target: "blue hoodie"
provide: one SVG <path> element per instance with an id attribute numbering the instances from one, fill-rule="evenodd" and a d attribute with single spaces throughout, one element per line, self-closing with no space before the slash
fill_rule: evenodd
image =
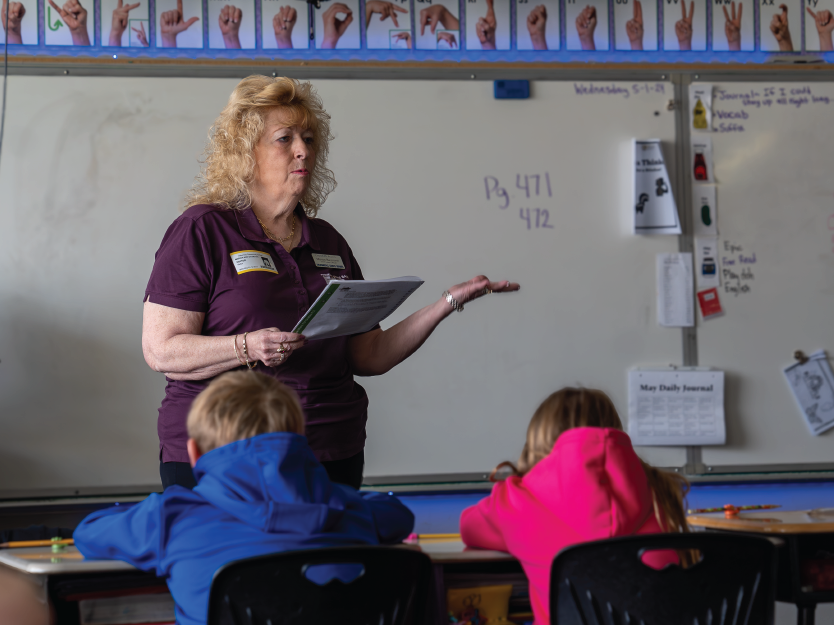
<path id="1" fill-rule="evenodd" d="M 228 444 L 204 454 L 193 467 L 198 484 L 193 491 L 174 485 L 160 495 L 154 493 L 135 507 L 114 507 L 90 514 L 74 532 L 75 544 L 87 559 L 119 559 L 165 578 L 175 601 L 178 625 L 206 625 L 208 600 L 213 573 L 225 563 L 262 554 L 321 547 L 401 542 L 413 529 L 414 515 L 392 495 L 362 492 L 331 482 L 323 466 L 316 460 L 304 436 L 284 432 L 266 434 Z"/>

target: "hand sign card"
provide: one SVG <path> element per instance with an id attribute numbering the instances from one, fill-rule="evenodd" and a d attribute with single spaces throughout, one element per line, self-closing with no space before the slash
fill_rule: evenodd
<path id="1" fill-rule="evenodd" d="M 148 0 L 138 0 L 132 3 L 121 0 L 101 0 L 100 5 L 102 13 L 101 27 L 102 45 L 113 47 L 148 47 L 149 17 Z"/>
<path id="2" fill-rule="evenodd" d="M 36 1 L 30 0 L 17 1 L 13 0 L 3 0 L 0 15 L 2 19 L 2 23 L 0 43 L 6 43 L 6 24 L 8 24 L 8 44 L 36 45 L 39 43 L 38 32 L 38 6 Z"/>
<path id="3" fill-rule="evenodd" d="M 264 49 L 305 49 L 309 47 L 309 31 L 308 4 L 303 0 L 261 0 L 261 15 L 262 23 L 261 28 L 263 40 L 262 45 Z"/>
<path id="4" fill-rule="evenodd" d="M 803 7 L 801 1 L 795 0 L 759 0 L 759 33 L 760 47 L 761 51 L 782 52 L 801 52 L 801 23 L 800 18 Z"/>
<path id="5" fill-rule="evenodd" d="M 255 49 L 255 11 L 254 0 L 209 0 L 208 4 L 209 36 L 209 47 L 215 49 Z"/>
<path id="6" fill-rule="evenodd" d="M 510 0 L 466 0 L 466 48 L 470 50 L 510 50 Z"/>
<path id="7" fill-rule="evenodd" d="M 608 3 L 603 0 L 566 0 L 565 11 L 567 50 L 609 50 L 608 24 L 609 20 L 608 11 Z"/>
<path id="8" fill-rule="evenodd" d="M 560 38 L 560 5 L 558 0 L 516 0 L 516 27 L 517 49 L 522 50 L 559 50 L 561 45 Z"/>
<path id="9" fill-rule="evenodd" d="M 634 166 L 633 189 L 631 208 L 634 218 L 634 234 L 681 234 L 681 227 L 668 173 L 662 153 L 660 139 L 634 140 Z"/>
<path id="10" fill-rule="evenodd" d="M 156 37 L 157 47 L 164 48 L 203 48 L 203 17 L 202 0 L 156 0 L 155 8 L 156 12 Z"/>
<path id="11" fill-rule="evenodd" d="M 663 41 L 664 50 L 683 51 L 703 51 L 707 49 L 707 5 L 706 0 L 667 0 L 663 7 L 664 14 L 663 21 L 664 26 Z"/>
<path id="12" fill-rule="evenodd" d="M 713 14 L 712 21 L 712 49 L 716 51 L 755 51 L 754 7 L 752 0 L 716 0 L 712 7 Z"/>
<path id="13" fill-rule="evenodd" d="M 416 49 L 429 50 L 459 50 L 461 41 L 460 33 L 459 6 L 457 0 L 415 0 L 415 15 Z"/>
<path id="14" fill-rule="evenodd" d="M 359 0 L 326 0 L 321 3 L 321 8 L 315 10 L 315 33 L 316 49 L 360 49 L 360 23 Z"/>
<path id="15" fill-rule="evenodd" d="M 365 13 L 366 43 L 368 49 L 413 49 L 413 44 L 411 30 L 412 18 L 412 11 L 409 0 L 365 0 Z"/>
<path id="16" fill-rule="evenodd" d="M 834 31 L 834 0 L 805 0 L 805 11 L 804 15 L 805 23 L 805 51 L 834 51 L 834 45 L 832 41 L 832 31 Z"/>
<path id="17" fill-rule="evenodd" d="M 829 429 L 834 427 L 834 376 L 829 362 L 824 352 L 821 350 L 814 353 L 803 363 L 796 363 L 784 369 L 784 374 L 792 391 L 799 408 L 812 434 L 816 436 Z"/>
<path id="18" fill-rule="evenodd" d="M 615 25 L 614 34 L 615 50 L 632 50 L 637 51 L 658 49 L 657 3 L 651 0 L 617 0 L 614 6 L 614 19 Z"/>
<path id="19" fill-rule="evenodd" d="M 94 35 L 95 13 L 93 0 L 56 0 L 47 0 L 45 7 L 45 45 L 70 46 L 91 46 L 94 42 Z M 37 14 L 33 4 L 32 11 Z"/>

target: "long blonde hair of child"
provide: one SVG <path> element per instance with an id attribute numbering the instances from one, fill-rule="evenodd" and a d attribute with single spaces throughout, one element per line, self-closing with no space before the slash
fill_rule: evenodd
<path id="1" fill-rule="evenodd" d="M 528 427 L 526 441 L 517 466 L 509 462 L 500 463 L 492 472 L 491 479 L 505 467 L 517 476 L 523 476 L 539 462 L 550 454 L 557 439 L 563 433 L 576 427 L 596 427 L 623 430 L 622 423 L 612 401 L 602 390 L 567 387 L 553 393 L 536 410 Z M 689 532 L 684 510 L 683 500 L 689 489 L 689 482 L 681 475 L 657 469 L 641 460 L 652 495 L 655 515 L 660 526 L 670 532 Z"/>

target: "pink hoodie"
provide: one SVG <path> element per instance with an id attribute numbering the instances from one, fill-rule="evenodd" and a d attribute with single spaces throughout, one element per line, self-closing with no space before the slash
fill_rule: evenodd
<path id="1" fill-rule="evenodd" d="M 560 550 L 572 544 L 618 536 L 663 532 L 654 515 L 651 493 L 645 473 L 626 433 L 615 429 L 583 427 L 570 430 L 560 435 L 551 453 L 523 477 L 511 477 L 494 485 L 491 495 L 463 511 L 460 524 L 463 542 L 468 546 L 509 552 L 519 559 L 529 580 L 531 601 L 537 625 L 549 624 L 549 588 L 551 563 Z M 656 568 L 678 562 L 674 552 L 656 552 L 643 557 L 645 563 Z"/>

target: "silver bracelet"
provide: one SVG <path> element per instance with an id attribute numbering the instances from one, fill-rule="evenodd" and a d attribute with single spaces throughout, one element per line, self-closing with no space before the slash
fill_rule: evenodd
<path id="1" fill-rule="evenodd" d="M 443 292 L 442 297 L 446 299 L 446 300 L 452 307 L 456 312 L 461 312 L 464 310 L 464 306 L 458 303 L 457 301 L 451 294 L 448 290 Z"/>

